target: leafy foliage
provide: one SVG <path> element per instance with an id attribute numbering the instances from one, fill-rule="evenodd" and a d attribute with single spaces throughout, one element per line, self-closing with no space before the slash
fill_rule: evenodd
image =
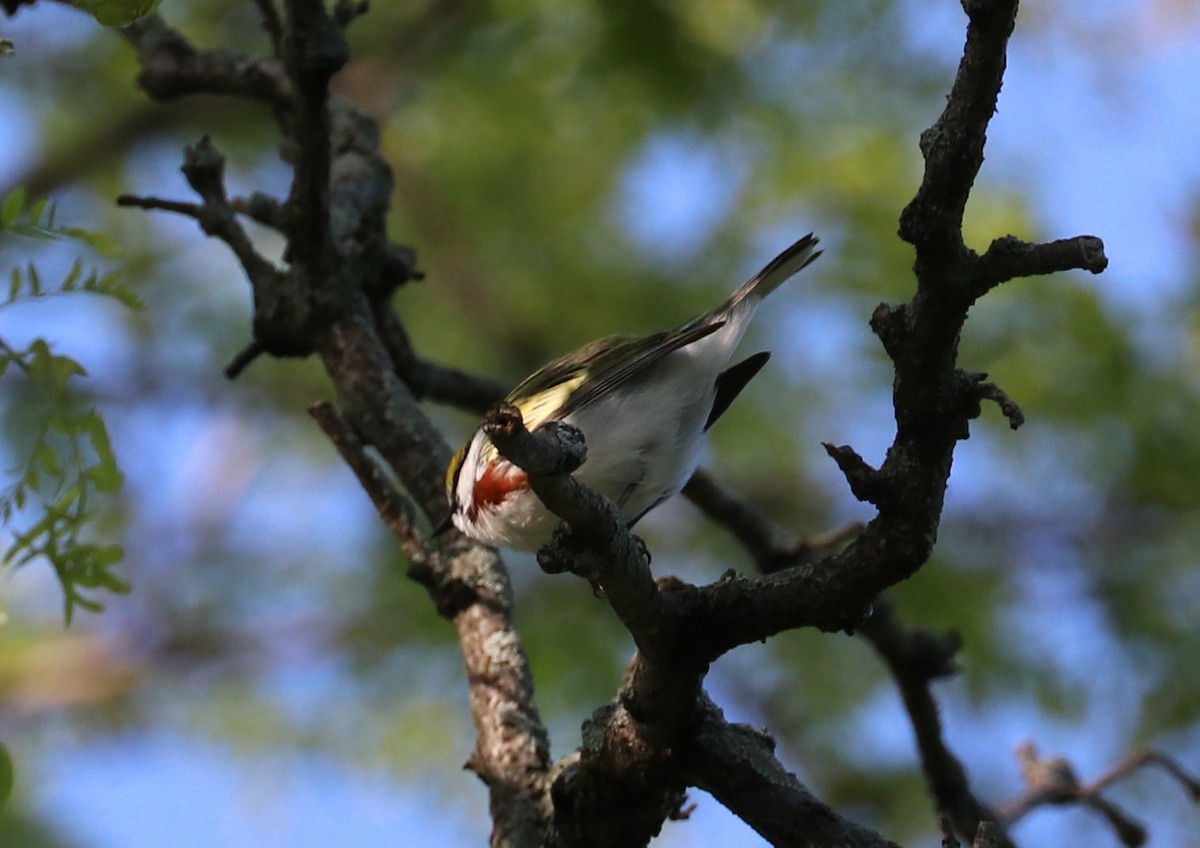
<path id="1" fill-rule="evenodd" d="M 116 492 L 123 481 L 102 416 L 78 397 L 73 382 L 87 373 L 80 362 L 53 351 L 50 341 L 39 337 L 19 349 L 0 337 L 0 378 L 20 379 L 27 394 L 22 399 L 37 419 L 28 452 L 11 472 L 13 478 L 0 489 L 0 520 L 7 526 L 29 518 L 27 526 L 14 532 L 1 561 L 14 569 L 42 557 L 53 567 L 64 592 L 64 617 L 69 624 L 76 607 L 97 611 L 102 606 L 85 592 L 97 590 L 125 593 L 129 587 L 112 571 L 122 557 L 121 546 L 88 541 L 85 533 L 94 514 L 96 497 Z M 27 300 L 84 292 L 110 297 L 133 309 L 141 304 L 135 293 L 121 284 L 115 274 L 86 270 L 78 258 L 60 281 L 47 285 L 33 261 L 11 267 L 7 295 L 0 308 L 11 308 Z M 56 225 L 54 207 L 45 199 L 29 200 L 20 188 L 0 200 L 0 238 L 16 236 L 38 239 L 76 238 L 103 252 L 111 252 L 111 243 L 103 236 L 87 230 Z"/>

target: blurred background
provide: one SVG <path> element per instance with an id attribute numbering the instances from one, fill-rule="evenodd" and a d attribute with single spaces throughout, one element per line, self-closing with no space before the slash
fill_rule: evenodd
<path id="1" fill-rule="evenodd" d="M 0 196 L 15 186 L 55 199 L 59 222 L 96 230 L 120 252 L 98 253 L 80 242 L 5 238 L 0 273 L 33 260 L 46 280 L 62 279 L 75 259 L 115 274 L 145 302 L 140 311 L 88 294 L 22 300 L 0 309 L 0 338 L 17 347 L 40 335 L 88 368 L 76 397 L 104 414 L 126 485 L 103 501 L 91 536 L 124 546 L 128 595 L 94 593 L 104 612 L 78 611 L 66 630 L 54 571 L 37 559 L 0 580 L 0 736 L 16 764 L 15 794 L 0 818 L 0 847 L 484 845 L 489 827 L 484 788 L 462 767 L 474 742 L 456 646 L 351 476 L 303 410 L 332 393 L 316 362 L 257 362 L 234 384 L 220 370 L 249 339 L 249 290 L 234 259 L 189 220 L 114 207 L 122 191 L 192 200 L 179 170 L 182 147 L 207 132 L 227 155 L 230 193 L 288 190 L 268 108 L 207 97 L 161 106 L 140 95 L 130 46 L 83 14 L 46 1 L 2 23 L 17 52 L 0 60 Z M 775 351 L 772 361 L 713 432 L 707 464 L 725 482 L 803 536 L 867 519 L 819 443 L 848 443 L 876 463 L 892 439 L 889 366 L 866 323 L 876 303 L 910 296 L 912 252 L 894 233 L 921 176 L 917 136 L 939 114 L 962 48 L 965 17 L 952 0 L 844 0 L 838 2 L 380 1 L 350 31 L 354 59 L 335 81 L 339 93 L 378 118 L 396 179 L 392 236 L 416 247 L 428 279 L 397 292 L 396 305 L 423 355 L 513 383 L 550 357 L 607 332 L 662 330 L 706 309 L 798 236 L 815 229 L 827 252 L 804 276 L 771 297 L 744 346 Z M 965 233 L 975 249 L 1006 233 L 1036 241 L 1092 232 L 1106 241 L 1109 271 L 1010 282 L 978 304 L 963 336 L 962 367 L 988 372 L 1023 407 L 1029 422 L 1015 434 L 990 406 L 958 449 L 935 559 L 894 593 L 903 621 L 962 632 L 962 675 L 936 686 L 948 737 L 983 800 L 999 804 L 1022 789 L 1013 749 L 1027 738 L 1092 778 L 1134 748 L 1153 744 L 1200 771 L 1200 396 L 1196 249 L 1200 176 L 1200 7 L 1186 0 L 1025 3 Z M 715 666 L 709 686 L 730 717 L 772 729 L 786 763 L 835 808 L 905 844 L 938 843 L 905 712 L 882 664 L 861 639 L 801 631 L 732 653 Z M 530 558 L 510 557 L 522 630 L 557 757 L 576 747 L 580 722 L 612 694 L 632 643 L 584 582 L 542 575 Z M 704 582 L 751 564 L 735 543 L 678 499 L 641 524 L 658 573 Z M 1150 827 L 1150 846 L 1199 845 L 1200 812 L 1161 771 L 1124 781 L 1110 795 Z M 268 49 L 251 2 L 167 0 L 160 12 L 199 46 Z M 1024 819 L 1012 834 L 1022 846 L 1119 844 L 1092 812 L 1044 808 Z M 667 825 L 656 846 L 759 846 L 763 841 L 701 792 L 691 819 Z M 25 462 L 38 425 L 17 372 L 0 379 L 0 445 L 5 473 Z M 476 426 L 469 415 L 431 408 L 453 443 Z M 279 239 L 253 228 L 262 251 L 279 256 Z"/>

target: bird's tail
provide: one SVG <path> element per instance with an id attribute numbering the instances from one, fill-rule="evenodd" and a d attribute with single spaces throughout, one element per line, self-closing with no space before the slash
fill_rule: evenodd
<path id="1" fill-rule="evenodd" d="M 749 297 L 761 299 L 770 293 L 817 258 L 822 252 L 816 249 L 819 239 L 810 233 L 788 247 L 733 293 L 721 309 L 726 311 Z"/>
<path id="2" fill-rule="evenodd" d="M 725 362 L 741 339 L 762 298 L 805 267 L 821 254 L 816 248 L 819 239 L 810 233 L 790 246 L 730 295 L 728 299 L 712 311 L 700 316 L 680 329 L 684 330 L 701 325 L 716 325 L 715 331 L 703 338 L 688 345 L 686 349 L 694 357 L 713 357 L 714 362 Z"/>

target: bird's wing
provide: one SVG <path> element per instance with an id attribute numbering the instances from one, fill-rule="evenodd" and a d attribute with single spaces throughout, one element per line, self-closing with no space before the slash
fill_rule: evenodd
<path id="1" fill-rule="evenodd" d="M 604 396 L 671 352 L 694 342 L 720 329 L 723 323 L 719 321 L 642 337 L 614 336 L 599 339 L 553 361 L 517 386 L 507 398 L 520 409 L 526 428 L 533 430 L 551 418 L 560 419 Z"/>

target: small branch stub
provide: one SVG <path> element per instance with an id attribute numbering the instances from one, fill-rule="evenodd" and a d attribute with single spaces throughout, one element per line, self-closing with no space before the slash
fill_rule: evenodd
<path id="1" fill-rule="evenodd" d="M 996 384 L 987 382 L 981 382 L 978 387 L 979 398 L 993 401 L 998 405 L 1002 413 L 1008 420 L 1011 429 L 1016 430 L 1025 422 L 1024 414 L 1018 405 Z"/>
<path id="2" fill-rule="evenodd" d="M 883 511 L 891 500 L 890 488 L 883 474 L 868 464 L 848 445 L 836 446 L 830 443 L 822 443 L 827 453 L 836 462 L 846 479 L 851 491 L 858 500 L 869 503 Z"/>
<path id="3" fill-rule="evenodd" d="M 559 421 L 549 421 L 532 434 L 528 431 L 518 408 L 505 401 L 493 406 L 484 417 L 483 430 L 502 453 L 532 476 L 543 477 L 560 474 L 570 474 L 586 460 L 586 448 L 582 434 L 577 428 Z"/>

